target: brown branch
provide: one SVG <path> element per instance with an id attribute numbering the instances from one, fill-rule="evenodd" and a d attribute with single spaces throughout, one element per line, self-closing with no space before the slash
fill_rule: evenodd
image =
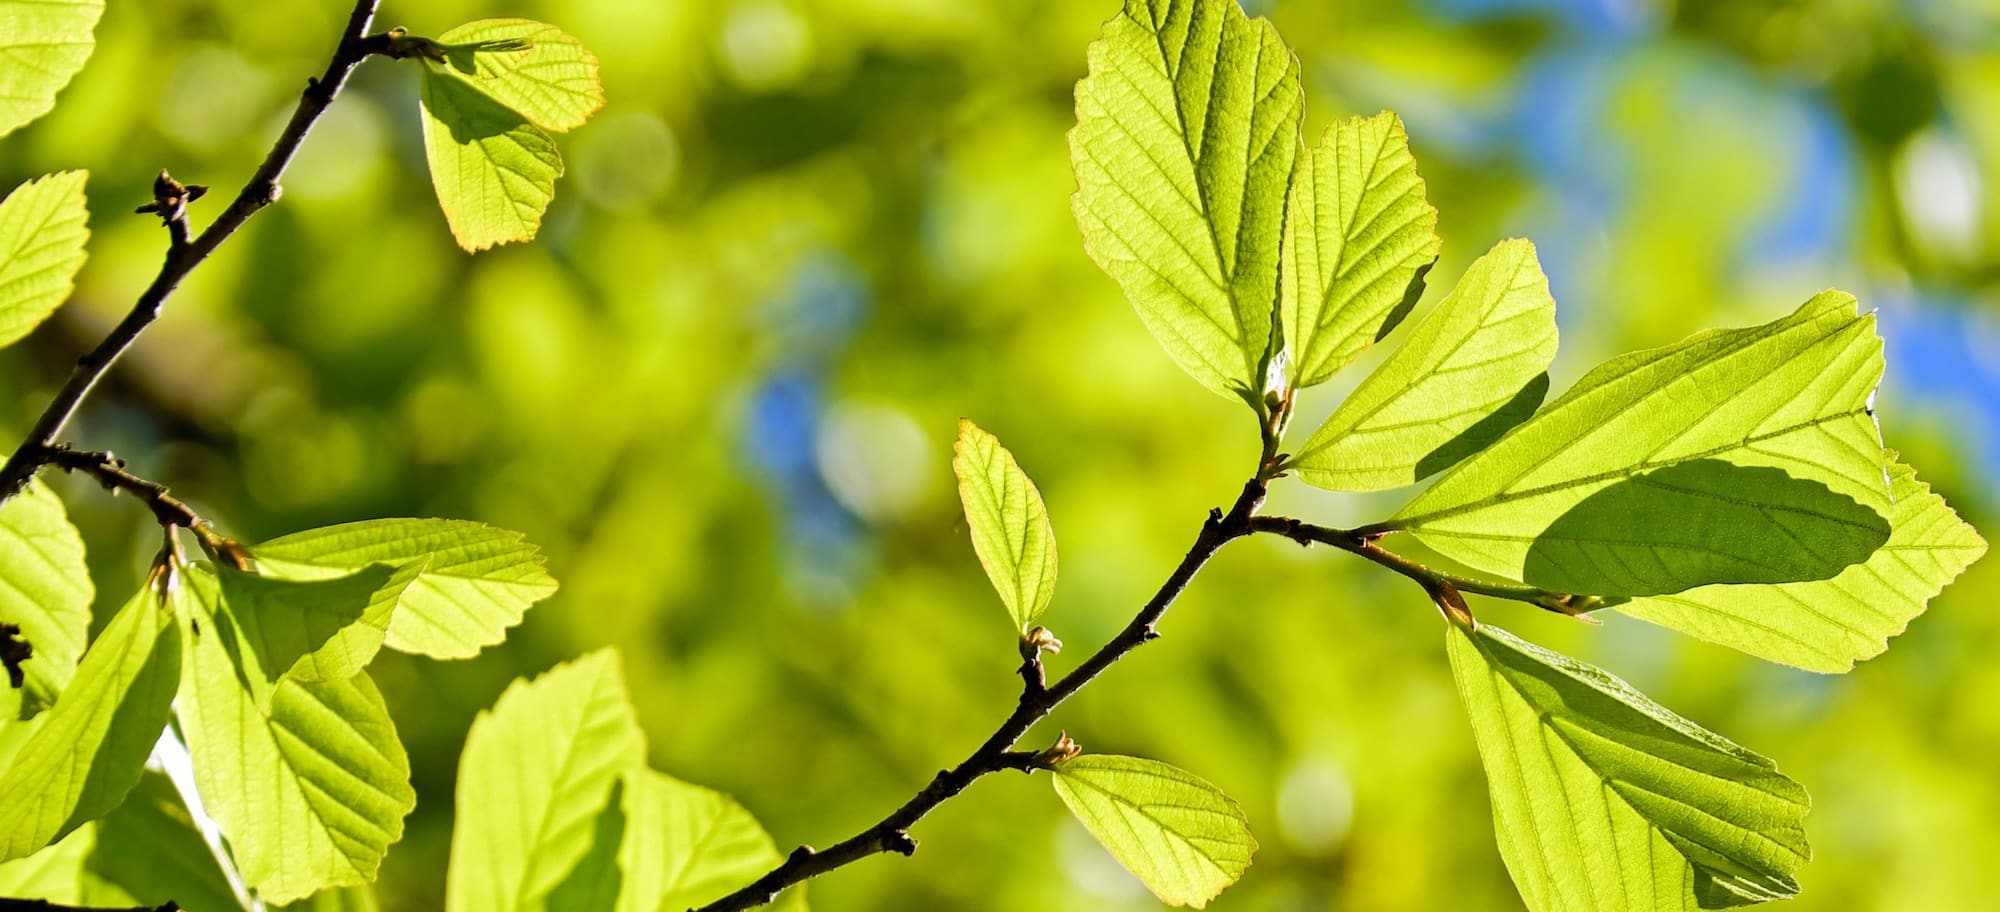
<path id="1" fill-rule="evenodd" d="M 108 452 L 80 451 L 64 445 L 42 448 L 36 457 L 41 464 L 53 466 L 67 472 L 86 474 L 101 484 L 106 490 L 131 494 L 150 509 L 161 526 L 170 529 L 176 527 L 196 529 L 205 523 L 193 509 L 173 496 L 165 485 L 142 478 L 127 470 L 125 461 Z"/>
<path id="2" fill-rule="evenodd" d="M 0 898 L 0 912 L 182 912 L 182 908 L 175 902 L 170 901 L 158 906 L 126 907 L 90 907 L 65 905 L 38 899 L 10 899 Z"/>
<path id="3" fill-rule="evenodd" d="M 1249 520 L 1251 532 L 1283 535 L 1305 547 L 1315 543 L 1328 545 L 1364 558 L 1413 580 L 1423 587 L 1449 616 L 1463 609 L 1463 600 L 1455 598 L 1455 593 L 1468 592 L 1532 604 L 1550 611 L 1572 616 L 1580 616 L 1609 604 L 1605 599 L 1595 596 L 1562 593 L 1527 585 L 1480 579 L 1437 570 L 1379 546 L 1380 533 L 1372 526 L 1349 530 L 1322 526 L 1287 517 L 1257 516 Z"/>
<path id="4" fill-rule="evenodd" d="M 291 118 L 266 158 L 224 211 L 197 237 L 189 238 L 184 206 L 198 195 L 163 173 L 156 183 L 154 206 L 145 208 L 160 215 L 169 230 L 170 245 L 159 272 L 126 315 L 99 344 L 78 361 L 69 378 L 0 470 L 0 504 L 19 493 L 47 461 L 59 437 L 86 397 L 119 358 L 158 317 L 165 302 L 184 279 L 257 212 L 279 199 L 279 180 L 313 126 L 342 89 L 354 68 L 370 55 L 390 52 L 393 40 L 389 34 L 368 35 L 379 0 L 357 0 L 325 73 L 308 83 Z"/>
<path id="5" fill-rule="evenodd" d="M 1039 686 L 1040 658 L 1031 658 L 1024 640 L 1023 693 L 1014 710 L 979 747 L 955 767 L 941 771 L 911 799 L 871 827 L 821 852 L 802 845 L 777 867 L 743 888 L 700 908 L 699 912 L 735 912 L 771 902 L 786 888 L 881 852 L 912 854 L 918 845 L 907 830 L 940 804 L 960 793 L 980 777 L 1009 768 L 1030 773 L 1076 752 L 1076 745 L 1065 736 L 1046 752 L 1024 752 L 1011 749 L 1033 725 L 1127 654 L 1159 636 L 1155 627 L 1197 573 L 1222 546 L 1253 531 L 1254 514 L 1265 496 L 1268 479 L 1264 471 L 1246 485 L 1229 511 L 1213 510 L 1192 546 L 1159 590 L 1117 635 L 1053 685 Z M 1264 465 L 1273 464 L 1267 451 Z"/>

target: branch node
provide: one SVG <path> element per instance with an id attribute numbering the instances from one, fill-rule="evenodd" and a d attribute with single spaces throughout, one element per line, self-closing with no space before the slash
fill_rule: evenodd
<path id="1" fill-rule="evenodd" d="M 801 864 L 812 857 L 817 851 L 809 845 L 802 844 L 793 850 L 789 855 L 787 859 L 787 864 Z"/>
<path id="2" fill-rule="evenodd" d="M 882 836 L 882 846 L 884 850 L 897 853 L 906 857 L 913 856 L 919 843 L 904 829 L 892 829 Z"/>

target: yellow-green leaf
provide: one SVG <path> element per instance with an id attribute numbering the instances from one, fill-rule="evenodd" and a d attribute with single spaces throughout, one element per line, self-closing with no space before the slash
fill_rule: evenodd
<path id="1" fill-rule="evenodd" d="M 1053 531 L 1041 495 L 1009 451 L 992 435 L 968 420 L 961 420 L 952 463 L 976 554 L 1019 631 L 1025 633 L 1045 611 L 1053 595 L 1057 572 L 1057 557 Z"/>
<path id="2" fill-rule="evenodd" d="M 52 110 L 56 94 L 80 71 L 94 49 L 93 30 L 103 11 L 103 0 L 0 0 L 0 137 Z"/>
<path id="3" fill-rule="evenodd" d="M 0 688 L 10 718 L 28 716 L 53 703 L 59 691 L 72 677 L 86 643 L 91 617 L 92 588 L 82 540 L 55 494 L 38 481 L 33 481 L 18 495 L 0 505 L 0 622 L 18 625 L 33 654 L 20 665 L 24 678 L 22 689 Z M 0 674 L 0 686 L 9 683 Z"/>
<path id="4" fill-rule="evenodd" d="M 1165 903 L 1200 908 L 1242 875 L 1258 846 L 1238 805 L 1208 781 L 1160 761 L 1117 755 L 1084 755 L 1057 765 L 1052 784 L 1067 807 L 1104 847 Z"/>
<path id="5" fill-rule="evenodd" d="M 10 345 L 37 327 L 68 298 L 74 286 L 74 277 L 86 258 L 85 246 L 89 236 L 84 188 L 87 172 L 69 171 L 44 176 L 15 188 L 0 205 L 0 346 Z"/>
<path id="6" fill-rule="evenodd" d="M 453 235 L 464 250 L 476 252 L 499 244 L 532 239 L 553 196 L 555 180 L 563 173 L 562 160 L 552 137 L 520 114 L 476 90 L 464 80 L 441 69 L 444 65 L 426 61 L 422 87 L 423 134 L 434 187 Z"/>
<path id="7" fill-rule="evenodd" d="M 596 57 L 575 38 L 551 25 L 527 19 L 510 18 L 470 21 L 439 36 L 437 40 L 444 47 L 445 71 L 457 75 L 500 104 L 521 114 L 536 126 L 558 134 L 581 126 L 604 102 Z"/>

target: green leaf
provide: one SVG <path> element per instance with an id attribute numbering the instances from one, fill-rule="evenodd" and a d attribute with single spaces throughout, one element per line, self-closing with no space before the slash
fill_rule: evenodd
<path id="1" fill-rule="evenodd" d="M 493 100 L 460 78 L 440 69 L 440 64 L 426 61 L 421 98 L 424 140 L 434 188 L 455 240 L 471 253 L 501 244 L 532 239 L 553 196 L 555 181 L 565 170 L 553 138 L 515 111 Z"/>
<path id="2" fill-rule="evenodd" d="M 1279 279 L 1279 317 L 1289 357 L 1291 388 L 1298 389 L 1324 382 L 1395 327 L 1421 290 L 1423 277 L 1440 252 L 1441 242 L 1436 233 L 1437 211 L 1428 203 L 1401 118 L 1387 111 L 1371 118 L 1353 118 L 1334 125 L 1300 157 L 1288 200 Z"/>
<path id="3" fill-rule="evenodd" d="M 385 642 L 390 648 L 440 658 L 462 658 L 476 655 L 483 647 L 501 642 L 530 606 L 554 593 L 558 584 L 545 572 L 540 551 L 516 533 L 469 521 L 398 518 L 349 523 L 305 531 L 274 539 L 252 549 L 260 567 L 269 572 L 299 579 L 324 579 L 344 575 L 375 563 L 401 565 L 427 560 L 419 576 L 405 588 L 389 623 Z"/>
<path id="4" fill-rule="evenodd" d="M 319 892 L 304 900 L 281 907 L 288 912 L 378 912 L 380 906 L 372 885 L 353 885 Z"/>
<path id="5" fill-rule="evenodd" d="M 423 557 L 397 568 L 378 563 L 346 576 L 317 580 L 292 580 L 218 567 L 213 575 L 203 569 L 189 572 L 186 585 L 214 588 L 203 600 L 220 606 L 215 622 L 226 646 L 240 642 L 248 649 L 232 656 L 261 705 L 267 707 L 271 688 L 284 679 L 318 682 L 344 680 L 360 672 L 379 650 L 400 596 L 427 564 Z"/>
<path id="6" fill-rule="evenodd" d="M 784 860 L 771 839 L 750 813 L 726 795 L 645 768 L 627 772 L 623 803 L 627 823 L 618 861 L 624 877 L 617 908 L 621 912 L 650 912 L 700 907 L 749 883 Z M 789 891 L 780 907 L 804 910 L 803 889 Z"/>
<path id="7" fill-rule="evenodd" d="M 1258 846 L 1239 807 L 1213 784 L 1160 761 L 1118 755 L 1083 755 L 1058 764 L 1053 781 L 1056 792 L 1077 819 L 1116 858 L 1165 903 L 1200 908 L 1243 874 Z"/>
<path id="8" fill-rule="evenodd" d="M 68 520 L 61 501 L 39 481 L 32 481 L 20 494 L 0 505 L 0 623 L 17 625 L 34 652 L 21 666 L 24 687 L 0 690 L 10 706 L 18 698 L 20 711 L 9 715 L 24 718 L 54 703 L 57 694 L 72 677 L 87 640 L 93 591 L 81 537 Z"/>
<path id="9" fill-rule="evenodd" d="M 0 137 L 46 114 L 53 108 L 55 96 L 85 64 L 94 48 L 93 30 L 103 10 L 102 0 L 0 0 Z"/>
<path id="10" fill-rule="evenodd" d="M 0 804 L 0 861 L 24 857 L 119 806 L 139 779 L 147 756 L 167 723 L 180 675 L 182 644 L 158 592 L 143 589 L 118 612 L 84 656 L 72 680 L 0 774 L 0 793 L 10 797 Z"/>
<path id="11" fill-rule="evenodd" d="M 1471 634 L 1453 626 L 1447 633 L 1449 656 L 1487 774 L 1500 850 L 1531 912 L 1646 912 L 1740 906 L 1796 894 L 1796 875 L 1810 857 L 1802 822 L 1810 806 L 1805 789 L 1777 772 L 1773 763 L 1661 707 L 1618 678 L 1485 625 Z"/>
<path id="12" fill-rule="evenodd" d="M 1070 135 L 1071 159 L 1079 187 L 1072 203 L 1089 254 L 1123 289 L 1150 331 L 1185 370 L 1213 390 L 1263 406 L 1264 365 L 1273 323 L 1284 200 L 1300 142 L 1298 125 L 1303 103 L 1296 59 L 1267 20 L 1247 18 L 1234 0 L 1130 0 L 1088 49 L 1089 73 L 1075 88 L 1077 125 Z"/>
<path id="13" fill-rule="evenodd" d="M 15 188 L 0 205 L 0 347 L 12 344 L 29 333 L 55 311 L 72 293 L 75 275 L 85 261 L 88 236 L 85 186 L 87 171 L 68 171 L 44 176 Z M 8 4 L 0 0 L 0 11 Z"/>
<path id="14" fill-rule="evenodd" d="M 172 900 L 191 912 L 239 908 L 226 879 L 165 775 L 147 771 L 120 806 L 102 819 L 82 825 L 54 845 L 26 858 L 0 864 L 0 896 L 92 907 L 155 907 Z"/>
<path id="15" fill-rule="evenodd" d="M 1473 263 L 1452 293 L 1418 325 L 1402 347 L 1359 385 L 1288 463 L 1307 483 L 1337 491 L 1370 491 L 1409 485 L 1479 450 L 1528 417 L 1540 403 L 1548 385 L 1545 372 L 1557 349 L 1556 307 L 1532 244 L 1524 240 L 1504 241 Z"/>
<path id="16" fill-rule="evenodd" d="M 301 899 L 325 888 L 371 882 L 388 847 L 402 837 L 403 819 L 415 805 L 408 760 L 378 689 L 364 672 L 343 680 L 313 681 L 285 678 L 269 689 L 267 709 L 232 657 L 253 653 L 227 618 L 217 597 L 219 583 L 199 581 L 208 571 L 193 567 L 174 598 L 192 646 L 177 705 L 202 802 L 228 839 L 242 876 L 263 898 L 279 903 Z"/>
<path id="17" fill-rule="evenodd" d="M 596 58 L 575 38 L 550 25 L 526 19 L 481 19 L 451 29 L 436 40 L 444 46 L 446 71 L 461 76 L 471 86 L 545 130 L 561 133 L 583 125 L 604 103 Z"/>
<path id="18" fill-rule="evenodd" d="M 1892 461 L 1890 467 L 1892 503 L 1889 540 L 1863 563 L 1848 567 L 1832 579 L 1763 586 L 1725 585 L 1701 587 L 1677 594 L 1633 599 L 1616 605 L 1621 612 L 1766 659 L 1814 671 L 1840 673 L 1885 651 L 1888 638 L 1901 632 L 1949 582 L 1986 552 L 1985 541 L 1905 465 Z"/>
<path id="19" fill-rule="evenodd" d="M 1872 315 L 1856 317 L 1851 296 L 1827 291 L 1787 317 L 1757 327 L 1702 333 L 1676 344 L 1619 357 L 1589 372 L 1571 390 L 1489 447 L 1445 474 L 1386 525 L 1409 531 L 1442 554 L 1482 570 L 1558 591 L 1607 596 L 1662 595 L 1712 583 L 1775 583 L 1827 578 L 1866 558 L 1887 539 L 1888 489 L 1880 440 L 1869 404 L 1883 367 Z"/>
<path id="20" fill-rule="evenodd" d="M 532 681 L 517 681 L 472 725 L 460 763 L 456 794 L 458 814 L 451 846 L 446 908 L 454 912 L 513 912 L 551 908 L 547 898 L 591 848 L 595 821 L 621 774 L 644 763 L 646 746 L 627 698 L 616 652 L 605 649 L 556 668 Z"/>
<path id="21" fill-rule="evenodd" d="M 1025 634 L 1047 608 L 1054 593 L 1057 570 L 1057 556 L 1053 530 L 1039 491 L 1006 448 L 993 435 L 962 418 L 953 461 L 959 492 L 976 554 L 1019 631 Z"/>

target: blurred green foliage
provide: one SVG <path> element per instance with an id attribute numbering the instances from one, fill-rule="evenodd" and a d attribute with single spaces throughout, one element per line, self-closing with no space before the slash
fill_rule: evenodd
<path id="1" fill-rule="evenodd" d="M 1071 95 L 1086 45 L 1115 3 L 906 0 L 453 0 L 387 6 L 380 22 L 431 35 L 473 17 L 534 16 L 573 33 L 602 58 L 607 109 L 564 143 L 570 167 L 538 242 L 467 258 L 452 245 L 425 174 L 412 67 L 371 61 L 309 140 L 276 205 L 197 274 L 85 411 L 74 438 L 118 451 L 246 541 L 352 518 L 400 515 L 471 517 L 528 533 L 564 585 L 506 644 L 462 663 L 385 654 L 373 667 L 411 754 L 419 805 L 379 884 L 385 909 L 440 908 L 456 761 L 471 719 L 513 679 L 605 643 L 620 646 L 656 768 L 736 795 L 783 844 L 831 842 L 867 825 L 981 740 L 1015 699 L 1013 638 L 967 542 L 948 467 L 955 419 L 968 415 L 1004 439 L 1043 490 L 1063 550 L 1063 580 L 1046 621 L 1071 646 L 1054 671 L 1114 633 L 1253 466 L 1258 434 L 1242 408 L 1183 377 L 1083 252 L 1069 211 Z M 1303 58 L 1311 137 L 1335 117 L 1392 108 L 1404 116 L 1445 237 L 1443 278 L 1504 236 L 1534 236 L 1549 267 L 1565 335 L 1554 388 L 1615 352 L 1778 316 L 1830 284 L 1883 309 L 1891 372 L 1878 402 L 1886 433 L 1975 526 L 2000 529 L 2000 44 L 2000 15 L 1975 0 L 1472 0 L 1308 2 L 1259 2 Z M 1213 781 L 1242 802 L 1264 849 L 1213 909 L 1518 909 L 1492 840 L 1489 805 L 1429 604 L 1408 583 L 1341 556 L 1259 538 L 1230 546 L 1165 620 L 1165 639 L 1126 660 L 1030 736 L 1164 759 Z M 1815 794 L 1802 909 L 1975 909 L 2000 901 L 1986 861 L 2000 846 L 2000 662 L 2000 561 L 1963 577 L 1885 656 L 1836 679 L 1770 666 L 1617 616 L 1594 628 L 1508 604 L 1473 603 L 1521 634 L 1622 674 L 1667 705 L 1771 757 Z M 162 165 L 184 180 L 231 187 L 255 166 L 346 13 L 325 0 L 112 2 L 96 55 L 50 116 L 0 143 L 4 183 L 63 168 L 90 168 L 94 236 L 77 299 L 0 365 L 0 429 L 23 430 L 79 353 L 128 307 L 165 248 L 158 226 L 128 213 Z M 1080 830 L 1041 783 L 1010 775 L 984 781 L 919 826 L 916 857 L 873 859 L 811 884 L 816 909 L 1149 909 L 1155 902 Z M 139 579 L 158 534 L 141 510 L 56 478 L 91 546 L 102 620 Z M 1343 525 L 1387 517 L 1406 495 L 1337 496 L 1281 484 L 1272 509 Z M 1359 368 L 1302 402 L 1299 428 L 1314 426 Z"/>

